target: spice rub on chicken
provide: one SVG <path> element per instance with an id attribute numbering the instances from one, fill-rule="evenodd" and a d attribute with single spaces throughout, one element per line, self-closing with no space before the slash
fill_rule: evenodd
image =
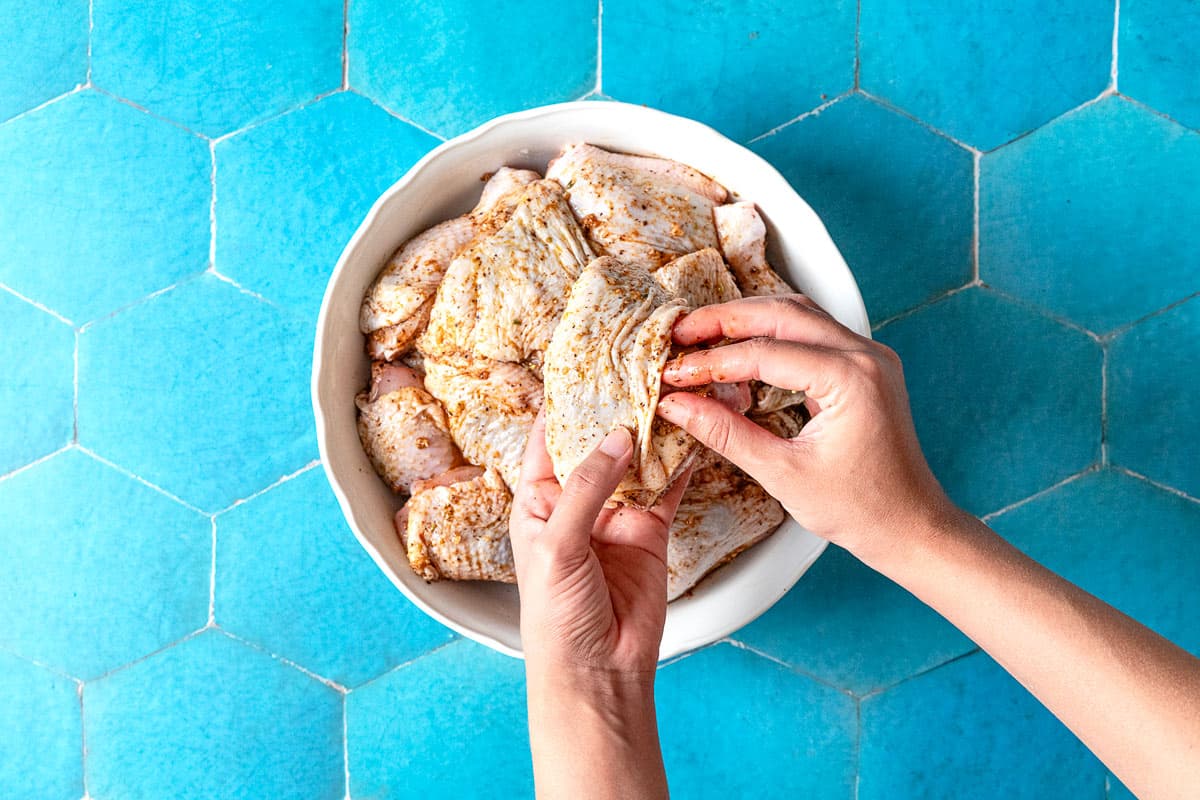
<path id="1" fill-rule="evenodd" d="M 725 187 L 691 167 L 667 159 L 610 152 L 588 144 L 570 144 L 548 167 L 546 179 L 531 171 L 502 167 L 488 178 L 475 209 L 413 237 L 389 260 L 365 295 L 359 322 L 373 363 L 371 384 L 356 397 L 360 438 L 372 465 L 402 502 L 393 522 L 411 567 L 424 580 L 514 580 L 507 521 L 528 435 L 540 407 L 546 406 L 548 448 L 560 481 L 618 424 L 633 432 L 636 457 L 611 502 L 650 507 L 693 462 L 696 466 L 671 530 L 668 551 L 669 599 L 679 598 L 707 574 L 774 530 L 783 519 L 782 508 L 745 474 L 654 413 L 662 392 L 661 371 L 672 350 L 671 327 L 687 310 L 748 296 L 793 291 L 767 263 L 763 220 L 751 202 L 728 204 Z M 702 390 L 782 435 L 795 435 L 803 421 L 802 395 L 760 386 L 714 384 Z"/>

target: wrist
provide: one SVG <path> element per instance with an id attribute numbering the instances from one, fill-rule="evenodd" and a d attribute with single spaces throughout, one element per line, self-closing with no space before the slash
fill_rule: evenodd
<path id="1" fill-rule="evenodd" d="M 860 545 L 851 549 L 852 554 L 872 569 L 889 576 L 902 571 L 908 564 L 922 561 L 952 538 L 962 537 L 981 524 L 976 518 L 960 508 L 939 492 L 937 496 L 921 502 L 914 503 L 907 509 L 895 513 L 882 520 L 868 536 L 863 537 Z"/>

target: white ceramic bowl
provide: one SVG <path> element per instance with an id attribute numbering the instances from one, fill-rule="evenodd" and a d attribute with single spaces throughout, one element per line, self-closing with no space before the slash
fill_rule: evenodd
<path id="1" fill-rule="evenodd" d="M 503 165 L 542 169 L 566 143 L 584 141 L 619 151 L 672 158 L 701 170 L 728 188 L 735 199 L 754 200 L 767 222 L 770 262 L 792 283 L 857 332 L 869 336 L 868 318 L 854 278 L 817 215 L 765 160 L 700 123 L 640 106 L 611 102 L 575 102 L 542 107 L 499 117 L 432 150 L 379 198 L 346 247 L 330 279 L 320 311 L 313 364 L 312 393 L 321 459 L 344 514 L 359 541 L 398 589 L 427 614 L 460 633 L 505 654 L 520 657 L 518 594 L 512 585 L 444 582 L 427 584 L 412 572 L 391 523 L 397 500 L 374 473 L 356 434 L 355 394 L 366 384 L 370 368 L 356 320 L 364 291 L 398 245 L 429 226 L 470 210 L 481 192 L 481 176 Z M 703 580 L 691 594 L 670 604 L 659 657 L 667 658 L 723 638 L 756 618 L 786 593 L 823 551 L 826 543 L 789 519 L 775 534 Z"/>

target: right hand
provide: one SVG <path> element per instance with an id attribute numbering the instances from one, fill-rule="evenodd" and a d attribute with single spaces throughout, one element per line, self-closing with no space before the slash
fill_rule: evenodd
<path id="1" fill-rule="evenodd" d="M 804 391 L 812 419 L 793 440 L 782 439 L 712 399 L 683 391 L 662 397 L 656 412 L 744 470 L 774 496 L 802 526 L 867 560 L 897 544 L 905 531 L 930 529 L 924 523 L 941 517 L 952 507 L 924 459 L 914 430 L 899 357 L 890 348 L 850 331 L 804 295 L 748 298 L 701 308 L 686 315 L 675 325 L 674 340 L 683 346 L 731 340 L 735 342 L 688 354 L 669 362 L 662 380 L 677 387 L 756 380 L 787 389 Z"/>

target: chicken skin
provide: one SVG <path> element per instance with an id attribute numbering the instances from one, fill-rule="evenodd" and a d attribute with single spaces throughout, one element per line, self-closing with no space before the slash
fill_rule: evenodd
<path id="1" fill-rule="evenodd" d="M 712 247 L 677 258 L 653 273 L 653 277 L 670 295 L 683 298 L 692 309 L 727 302 L 740 298 L 741 294 L 729 270 L 718 251 Z"/>
<path id="2" fill-rule="evenodd" d="M 726 200 L 727 192 L 721 185 L 694 169 L 671 160 L 610 152 L 588 144 L 572 144 L 548 165 L 546 176 L 559 181 L 568 193 L 571 207 L 587 232 L 588 238 L 598 253 L 645 264 L 653 270 L 677 257 L 718 244 L 712 213 L 714 207 Z"/>
<path id="3" fill-rule="evenodd" d="M 772 269 L 766 258 L 766 225 L 752 202 L 740 202 L 714 208 L 713 215 L 722 251 L 733 273 L 741 293 L 746 297 L 794 293 L 794 289 Z"/>

